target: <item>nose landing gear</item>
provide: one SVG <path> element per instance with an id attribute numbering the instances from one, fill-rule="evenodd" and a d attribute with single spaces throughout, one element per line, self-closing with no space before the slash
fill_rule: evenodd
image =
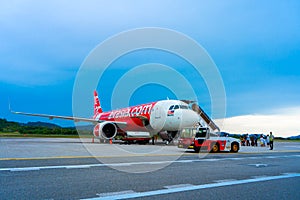
<path id="1" fill-rule="evenodd" d="M 176 136 L 178 132 L 179 131 L 163 131 L 165 132 L 160 132 L 159 135 L 165 144 L 167 145 L 173 142 L 173 140 Z"/>

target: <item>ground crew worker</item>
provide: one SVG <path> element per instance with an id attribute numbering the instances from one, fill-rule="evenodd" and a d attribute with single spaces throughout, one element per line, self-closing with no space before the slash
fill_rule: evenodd
<path id="1" fill-rule="evenodd" d="M 269 140 L 270 146 L 270 150 L 273 150 L 273 145 L 274 137 L 271 131 L 270 133 Z"/>

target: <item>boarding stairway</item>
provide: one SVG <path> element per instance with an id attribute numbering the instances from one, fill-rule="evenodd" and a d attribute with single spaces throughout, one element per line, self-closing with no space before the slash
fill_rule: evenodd
<path id="1" fill-rule="evenodd" d="M 212 120 L 205 112 L 200 106 L 193 101 L 185 100 L 180 100 L 190 105 L 192 109 L 193 110 L 198 114 L 206 125 L 207 127 L 209 127 L 210 128 L 212 132 L 220 132 L 220 129 Z M 204 125 L 200 123 L 201 126 L 205 126 L 205 125 Z"/>
<path id="2" fill-rule="evenodd" d="M 194 103 L 192 106 L 192 109 L 199 114 L 199 115 L 207 125 L 213 132 L 220 132 L 220 129 L 212 120 L 204 111 L 200 106 Z"/>

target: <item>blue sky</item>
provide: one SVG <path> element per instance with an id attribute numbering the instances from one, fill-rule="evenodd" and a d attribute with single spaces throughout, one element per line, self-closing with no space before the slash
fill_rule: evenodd
<path id="1" fill-rule="evenodd" d="M 295 0 L 283 1 L 237 1 L 118 1 L 13 1 L 0 1 L 0 117 L 23 122 L 43 119 L 11 115 L 8 110 L 8 98 L 14 110 L 30 112 L 64 115 L 72 115 L 72 91 L 77 72 L 85 59 L 96 46 L 110 37 L 124 31 L 137 28 L 150 27 L 158 27 L 172 29 L 188 36 L 196 41 L 205 48 L 217 66 L 221 74 L 226 92 L 226 118 L 230 119 L 234 117 L 282 115 L 286 116 L 295 115 L 295 110 L 300 110 L 300 2 Z M 110 100 L 113 86 L 121 75 L 134 66 L 151 62 L 160 63 L 173 67 L 188 78 L 197 90 L 197 96 L 200 104 L 209 114 L 211 110 L 210 97 L 206 86 L 201 78 L 193 76 L 189 66 L 182 60 L 168 53 L 149 50 L 145 52 L 137 52 L 132 55 L 126 55 L 114 62 L 104 76 L 104 81 L 97 86 L 101 97 L 103 109 L 108 111 L 111 107 Z M 135 92 L 131 100 L 132 104 L 172 97 L 172 91 L 157 85 L 146 85 Z M 295 135 L 300 133 L 300 129 L 297 125 L 285 122 L 281 125 L 287 128 L 294 128 L 283 134 L 279 129 L 277 135 Z M 72 123 L 58 120 L 54 122 L 63 125 L 72 125 Z M 226 122 L 223 129 L 235 132 L 234 127 L 226 127 Z M 256 130 L 267 131 L 273 128 L 262 129 L 263 123 Z M 232 126 L 238 126 L 240 121 L 235 121 Z M 92 95 L 86 101 L 92 101 Z"/>

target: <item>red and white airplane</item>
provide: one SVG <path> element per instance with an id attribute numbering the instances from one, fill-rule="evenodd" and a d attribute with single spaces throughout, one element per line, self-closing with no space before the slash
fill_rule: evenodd
<path id="1" fill-rule="evenodd" d="M 179 130 L 185 127 L 190 127 L 199 123 L 199 116 L 196 112 L 189 108 L 188 104 L 179 100 L 165 100 L 129 107 L 117 110 L 113 110 L 108 112 L 103 112 L 100 103 L 97 92 L 94 90 L 94 114 L 92 118 L 87 118 L 67 116 L 62 116 L 42 114 L 38 114 L 12 111 L 13 113 L 34 116 L 45 117 L 51 119 L 55 118 L 60 119 L 74 120 L 76 122 L 80 121 L 93 123 L 95 125 L 93 133 L 96 138 L 112 139 L 116 136 L 118 132 L 127 132 L 131 131 L 138 132 L 148 132 L 152 137 L 162 131 L 167 131 L 174 137 Z"/>

